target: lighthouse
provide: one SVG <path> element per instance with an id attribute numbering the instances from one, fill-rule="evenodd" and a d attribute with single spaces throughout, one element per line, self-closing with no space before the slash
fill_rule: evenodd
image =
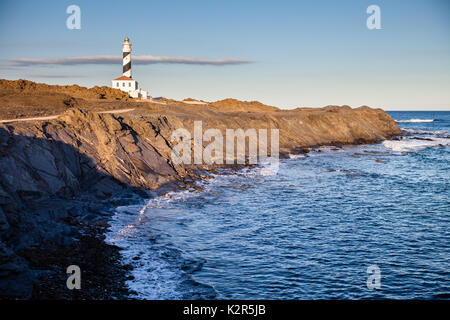
<path id="1" fill-rule="evenodd" d="M 129 38 L 125 37 L 124 41 L 122 43 L 122 54 L 123 52 L 122 67 L 123 72 L 122 76 L 112 80 L 112 88 L 118 89 L 124 91 L 128 93 L 130 97 L 135 98 L 148 99 L 148 93 L 138 87 L 138 82 L 132 78 L 131 65 L 131 43 Z"/>
<path id="2" fill-rule="evenodd" d="M 131 44 L 128 37 L 127 36 L 122 44 L 123 60 L 123 76 L 127 77 L 132 78 L 131 67 Z"/>

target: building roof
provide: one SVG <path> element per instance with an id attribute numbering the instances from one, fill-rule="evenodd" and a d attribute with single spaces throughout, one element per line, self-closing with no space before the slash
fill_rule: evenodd
<path id="1" fill-rule="evenodd" d="M 120 77 L 119 77 L 113 80 L 129 80 L 133 81 L 135 80 L 126 76 L 122 76 Z"/>

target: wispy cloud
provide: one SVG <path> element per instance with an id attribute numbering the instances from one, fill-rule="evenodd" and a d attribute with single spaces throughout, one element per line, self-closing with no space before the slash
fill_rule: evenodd
<path id="1" fill-rule="evenodd" d="M 17 66 L 46 65 L 72 65 L 95 64 L 120 64 L 123 58 L 119 56 L 83 56 L 81 57 L 73 57 L 49 59 L 16 58 L 10 59 L 5 59 L 9 62 Z M 132 59 L 133 63 L 143 65 L 160 63 L 171 64 L 184 64 L 207 65 L 214 65 L 218 66 L 229 65 L 234 65 L 251 63 L 254 61 L 238 59 L 204 59 L 184 57 L 151 56 L 147 55 L 148 56 L 133 56 Z"/>
<path id="2" fill-rule="evenodd" d="M 19 68 L 19 66 L 17 65 L 4 64 L 0 64 L 0 70 L 18 70 Z"/>

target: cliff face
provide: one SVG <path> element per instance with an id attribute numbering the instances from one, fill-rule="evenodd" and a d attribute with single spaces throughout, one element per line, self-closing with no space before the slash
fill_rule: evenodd
<path id="1" fill-rule="evenodd" d="M 36 197 L 55 195 L 72 196 L 89 184 L 91 191 L 97 184 L 108 185 L 101 180 L 114 179 L 123 184 L 144 189 L 155 189 L 167 183 L 181 181 L 186 175 L 193 174 L 193 167 L 173 164 L 171 160 L 171 151 L 174 144 L 171 140 L 171 133 L 178 128 L 184 128 L 193 133 L 194 121 L 202 121 L 203 129 L 216 128 L 225 134 L 226 129 L 249 128 L 280 129 L 280 151 L 288 152 L 294 148 L 334 144 L 371 143 L 401 132 L 391 117 L 383 111 L 363 107 L 356 109 L 333 107 L 303 110 L 264 112 L 222 112 L 212 111 L 205 107 L 197 110 L 185 108 L 172 110 L 169 106 L 164 114 L 145 108 L 118 115 L 88 112 L 80 109 L 70 109 L 56 120 L 48 121 L 16 122 L 12 125 L 0 124 L 0 173 L 3 179 L 0 185 L 4 191 L 15 193 L 19 192 L 36 193 Z M 91 171 L 97 172 L 95 177 L 102 175 L 100 181 L 91 181 Z M 204 142 L 205 146 L 210 142 Z"/>
<path id="2" fill-rule="evenodd" d="M 216 128 L 224 132 L 226 128 L 236 129 L 261 128 L 276 128 L 280 130 L 280 151 L 286 152 L 299 147 L 332 144 L 347 144 L 377 141 L 401 133 L 394 120 L 383 111 L 363 107 L 356 109 L 341 107 L 328 107 L 321 109 L 301 109 L 286 111 L 264 107 L 267 111 L 252 112 L 240 111 L 246 104 L 240 104 L 235 108 L 219 108 L 224 103 L 213 106 L 194 106 L 145 104 L 128 113 L 116 114 L 100 114 L 75 108 L 71 108 L 57 119 L 50 121 L 37 121 L 0 124 L 0 295 L 12 297 L 30 297 L 33 283 L 41 275 L 30 269 L 30 258 L 22 253 L 30 248 L 44 247 L 46 243 L 70 244 L 79 231 L 75 225 L 66 223 L 68 219 L 95 221 L 104 213 L 98 204 L 106 201 L 112 204 L 127 192 L 142 193 L 146 190 L 161 190 L 186 186 L 187 181 L 199 176 L 198 170 L 210 170 L 208 166 L 175 165 L 171 160 L 172 143 L 170 136 L 174 129 L 183 128 L 193 132 L 193 121 L 199 120 L 203 121 L 203 129 Z"/>

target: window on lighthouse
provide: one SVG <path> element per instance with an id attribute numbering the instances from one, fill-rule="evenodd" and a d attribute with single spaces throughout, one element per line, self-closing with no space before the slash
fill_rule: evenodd
<path id="1" fill-rule="evenodd" d="M 129 82 L 128 85 L 128 87 L 131 87 L 131 82 Z"/>
<path id="2" fill-rule="evenodd" d="M 125 82 L 124 83 L 123 81 L 122 86 L 125 87 Z"/>

